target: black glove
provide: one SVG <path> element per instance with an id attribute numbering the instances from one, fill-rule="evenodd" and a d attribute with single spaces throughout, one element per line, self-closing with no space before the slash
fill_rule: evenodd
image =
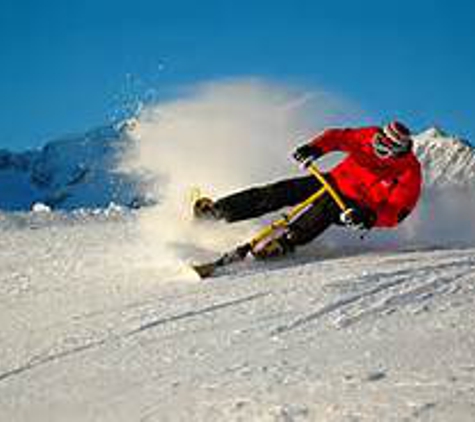
<path id="1" fill-rule="evenodd" d="M 304 144 L 295 149 L 293 156 L 295 160 L 302 163 L 306 163 L 311 160 L 317 159 L 321 154 L 321 153 L 318 148 L 309 144 Z"/>
<path id="2" fill-rule="evenodd" d="M 353 229 L 360 230 L 368 230 L 372 228 L 376 220 L 376 216 L 373 212 L 368 210 L 364 210 L 360 208 L 353 207 L 348 209 L 340 214 L 340 221 L 346 226 Z"/>

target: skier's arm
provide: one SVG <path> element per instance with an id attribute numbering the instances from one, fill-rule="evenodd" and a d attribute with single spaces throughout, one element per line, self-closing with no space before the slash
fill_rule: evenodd
<path id="1" fill-rule="evenodd" d="M 327 153 L 335 151 L 340 151 L 350 153 L 360 151 L 363 144 L 373 137 L 375 133 L 379 130 L 377 127 L 364 127 L 366 128 L 349 129 L 328 129 L 319 134 L 307 143 L 297 148 L 293 154 L 295 159 L 303 163 L 310 159 L 316 159 Z"/>
<path id="2" fill-rule="evenodd" d="M 382 203 L 381 207 L 378 211 L 378 218 L 377 225 L 384 227 L 393 227 L 399 224 L 411 213 L 418 201 L 421 191 L 421 186 L 422 182 L 421 175 L 421 171 L 419 166 L 413 166 L 402 173 L 394 180 L 393 185 L 388 195 L 387 200 Z"/>
<path id="3" fill-rule="evenodd" d="M 363 128 L 345 128 L 341 129 L 335 128 L 326 130 L 311 140 L 308 145 L 310 146 L 321 155 L 334 151 L 341 151 L 350 153 L 361 149 L 361 146 L 364 141 L 371 138 L 379 129 L 375 127 L 367 127 Z"/>
<path id="4" fill-rule="evenodd" d="M 308 142 L 300 146 L 294 151 L 293 155 L 296 160 L 301 162 L 305 162 L 309 159 L 316 159 L 325 154 L 332 151 L 343 151 L 350 152 L 353 148 L 356 140 L 358 139 L 360 130 L 350 129 L 327 129 L 319 134 Z"/>
<path id="5" fill-rule="evenodd" d="M 339 150 L 342 151 L 347 151 L 349 142 L 353 136 L 352 132 L 355 130 L 349 129 L 327 129 L 318 135 L 307 144 L 316 151 L 318 151 L 320 155 L 333 151 Z"/>

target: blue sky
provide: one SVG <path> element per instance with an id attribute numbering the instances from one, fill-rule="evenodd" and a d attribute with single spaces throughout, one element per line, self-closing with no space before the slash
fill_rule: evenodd
<path id="1" fill-rule="evenodd" d="M 108 122 L 122 105 L 137 96 L 162 98 L 179 87 L 195 82 L 242 76 L 257 76 L 309 88 L 323 88 L 350 99 L 378 121 L 397 116 L 419 131 L 434 123 L 475 143 L 475 90 L 473 80 L 475 73 L 475 2 L 455 0 L 401 0 L 393 2 L 366 0 L 317 1 L 297 0 L 200 0 L 137 0 L 133 1 L 85 0 L 2 0 L 0 19 L 0 147 L 18 150 L 42 145 L 49 139 Z"/>

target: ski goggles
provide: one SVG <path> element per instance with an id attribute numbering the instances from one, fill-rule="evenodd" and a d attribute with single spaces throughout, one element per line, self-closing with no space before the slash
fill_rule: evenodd
<path id="1" fill-rule="evenodd" d="M 407 138 L 399 140 L 397 139 L 388 137 L 383 133 L 379 132 L 374 135 L 373 141 L 373 147 L 378 157 L 383 158 L 396 157 L 401 156 L 411 151 L 412 147 L 412 138 Z"/>

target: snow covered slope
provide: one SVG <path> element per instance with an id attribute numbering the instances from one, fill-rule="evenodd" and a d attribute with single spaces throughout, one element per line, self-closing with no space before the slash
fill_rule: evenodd
<path id="1" fill-rule="evenodd" d="M 118 164 L 124 151 L 128 146 L 128 126 L 125 122 L 119 125 L 98 128 L 80 135 L 68 137 L 48 143 L 40 150 L 17 154 L 6 151 L 0 151 L 0 209 L 9 210 L 28 210 L 36 202 L 42 202 L 53 208 L 60 208 L 64 209 L 106 207 L 112 202 L 123 205 L 133 205 L 141 202 L 137 181 L 131 176 L 118 171 Z"/>
<path id="2" fill-rule="evenodd" d="M 135 214 L 38 213 L 0 215 L 0 420 L 20 422 L 243 421 L 390 421 L 472 422 L 475 411 L 475 249 L 401 250 L 385 253 L 330 254 L 322 261 L 317 247 L 286 261 L 267 265 L 245 264 L 239 272 L 204 283 L 196 281 L 178 270 L 164 268 L 137 239 Z"/>
<path id="3" fill-rule="evenodd" d="M 275 263 L 246 262 L 233 271 L 208 282 L 199 282 L 174 252 L 203 253 L 181 236 L 166 213 L 164 219 L 149 218 L 156 208 L 133 210 L 115 207 L 91 211 L 70 208 L 105 206 L 111 200 L 128 205 L 137 201 L 135 182 L 114 173 L 118 155 L 128 144 L 126 131 L 106 127 L 81 137 L 48 144 L 43 150 L 21 154 L 0 153 L 0 192 L 11 208 L 29 208 L 37 200 L 68 210 L 52 212 L 37 206 L 35 213 L 0 213 L 0 421 L 30 422 L 231 421 L 437 421 L 471 422 L 475 413 L 475 231 L 472 208 L 473 148 L 432 129 L 417 137 L 416 149 L 424 164 L 427 197 L 398 232 L 372 233 L 363 243 L 355 233 L 347 244 L 343 229 L 298 251 L 297 255 Z M 197 229 L 192 221 L 186 220 L 188 239 L 196 239 Z M 198 228 L 201 235 L 210 237 L 206 227 Z M 174 232 L 171 244 L 166 243 L 169 232 Z M 186 222 L 177 215 L 180 228 Z M 461 195 L 445 196 L 455 190 Z"/>

